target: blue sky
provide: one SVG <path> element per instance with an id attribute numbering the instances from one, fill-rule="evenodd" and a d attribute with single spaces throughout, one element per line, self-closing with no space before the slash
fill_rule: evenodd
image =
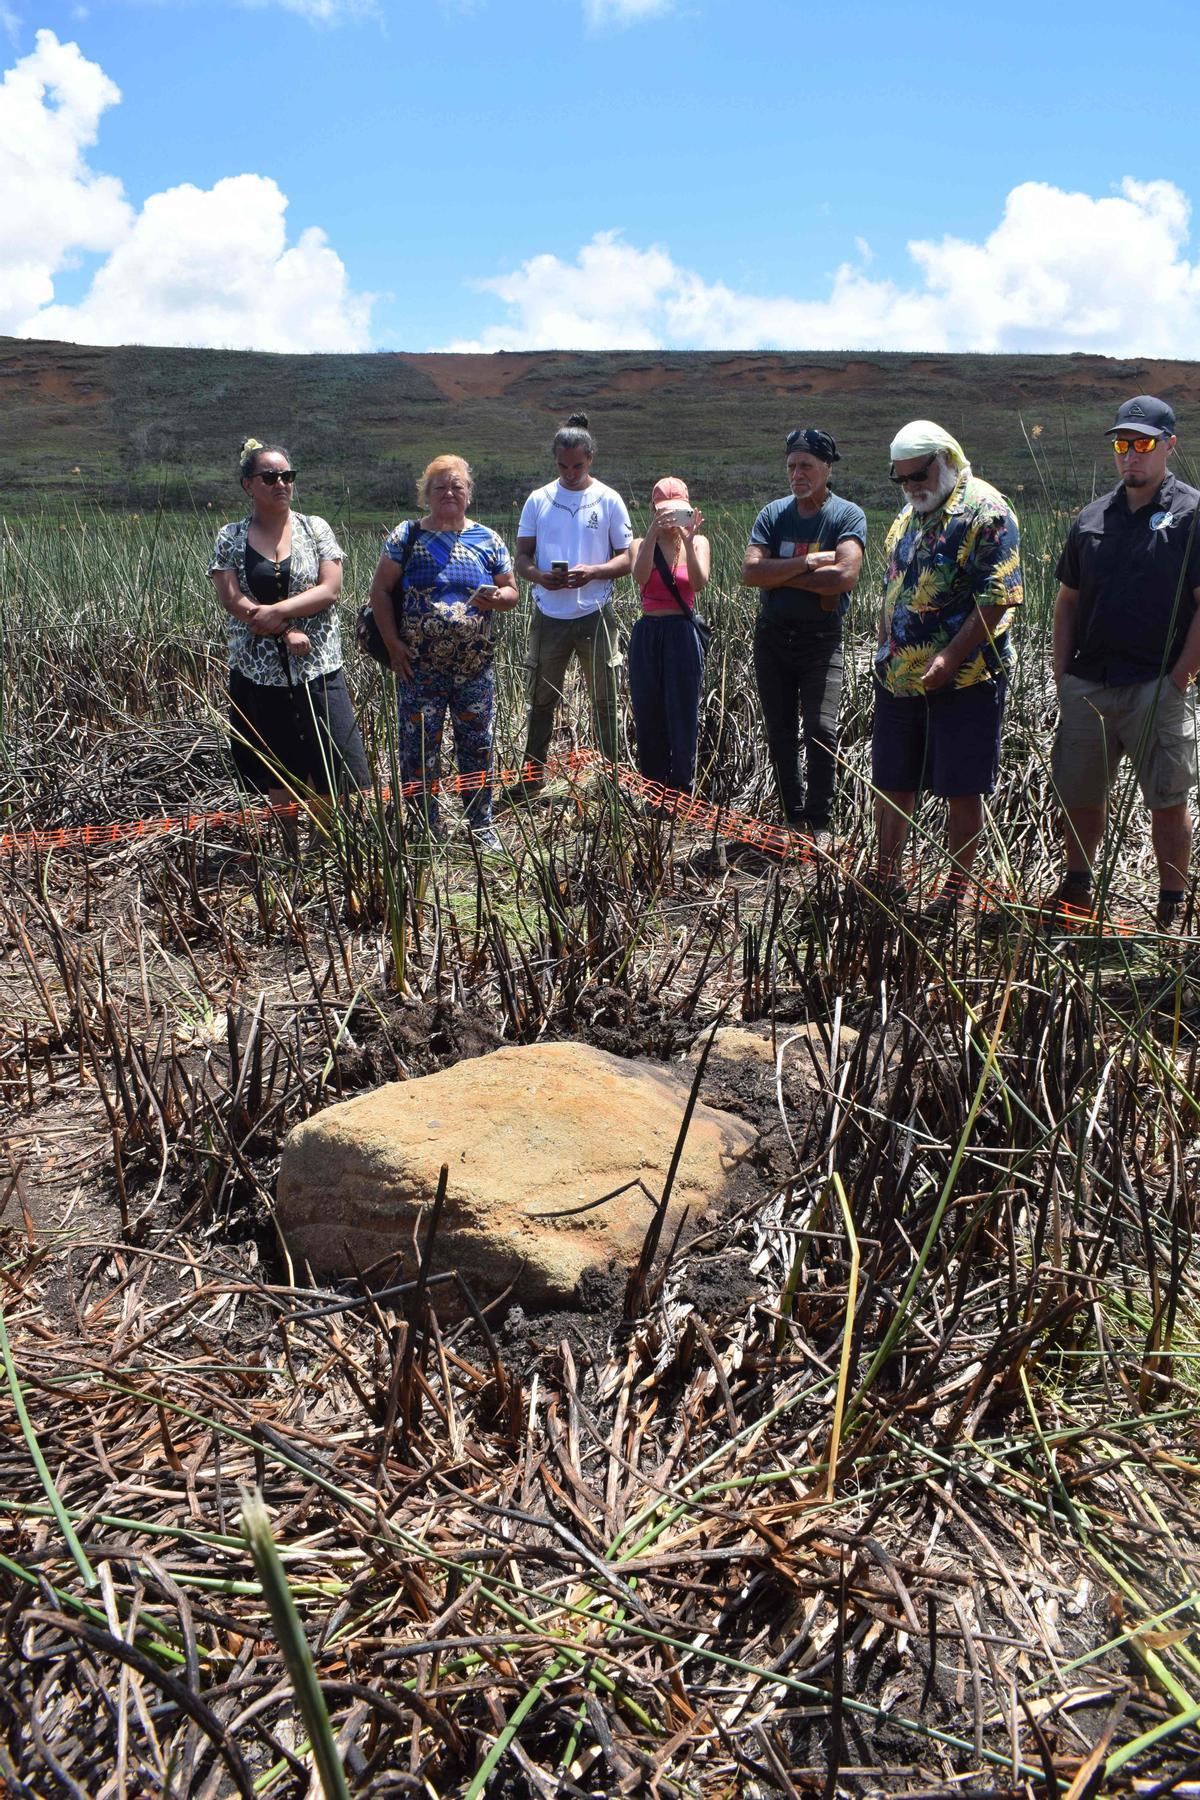
<path id="1" fill-rule="evenodd" d="M 0 331 L 98 341 L 216 343 L 284 349 L 729 347 L 1071 350 L 1200 357 L 1200 254 L 1190 212 L 1200 190 L 1194 119 L 1200 28 L 1190 7 L 1137 15 L 1118 5 L 1018 1 L 976 18 L 960 5 L 784 4 L 782 0 L 348 0 L 103 0 L 74 4 L 0 0 L 7 39 L 0 107 Z"/>

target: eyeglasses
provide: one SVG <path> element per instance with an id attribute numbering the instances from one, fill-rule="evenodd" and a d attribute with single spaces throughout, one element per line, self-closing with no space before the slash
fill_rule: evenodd
<path id="1" fill-rule="evenodd" d="M 285 469 L 283 470 L 272 470 L 258 471 L 258 477 L 265 485 L 272 487 L 281 482 L 290 486 L 295 483 L 297 472 L 293 469 Z"/>
<path id="2" fill-rule="evenodd" d="M 1132 438 L 1117 437 L 1111 440 L 1113 449 L 1116 455 L 1121 456 L 1128 454 L 1130 450 L 1140 454 L 1146 454 L 1152 452 L 1159 441 L 1156 436 Z"/>
<path id="3" fill-rule="evenodd" d="M 893 466 L 889 475 L 890 481 L 896 485 L 906 485 L 923 481 L 927 476 L 937 459 L 936 451 L 921 468 L 902 475 L 898 474 Z"/>

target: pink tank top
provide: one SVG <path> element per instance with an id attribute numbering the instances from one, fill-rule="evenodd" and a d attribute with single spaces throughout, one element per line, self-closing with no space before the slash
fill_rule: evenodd
<path id="1" fill-rule="evenodd" d="M 653 567 L 648 582 L 641 588 L 643 612 L 648 615 L 673 614 L 678 617 L 683 617 L 658 568 Z M 695 598 L 688 575 L 685 558 L 672 571 L 681 598 L 692 612 L 695 608 Z"/>

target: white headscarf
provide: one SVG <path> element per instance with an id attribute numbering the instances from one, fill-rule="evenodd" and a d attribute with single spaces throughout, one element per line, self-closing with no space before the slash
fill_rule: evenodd
<path id="1" fill-rule="evenodd" d="M 893 463 L 932 453 L 943 454 L 956 473 L 969 472 L 970 466 L 965 453 L 956 439 L 936 423 L 926 419 L 917 419 L 905 425 L 890 444 L 890 458 Z"/>

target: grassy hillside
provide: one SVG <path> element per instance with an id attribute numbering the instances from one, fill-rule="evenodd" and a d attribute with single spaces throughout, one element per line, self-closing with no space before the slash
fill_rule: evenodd
<path id="1" fill-rule="evenodd" d="M 960 435 L 979 470 L 1012 492 L 1038 480 L 1026 430 L 1051 480 L 1071 499 L 1109 477 L 1102 433 L 1119 398 L 1147 389 L 1172 398 L 1184 422 L 1200 415 L 1200 364 L 1091 357 L 720 353 L 508 353 L 483 356 L 385 354 L 308 356 L 131 347 L 107 348 L 0 338 L 0 383 L 6 427 L 0 447 L 0 505 L 21 510 L 66 498 L 134 506 L 229 500 L 236 447 L 246 433 L 286 442 L 304 475 L 304 494 L 327 509 L 387 513 L 410 499 L 413 475 L 435 452 L 457 448 L 480 472 L 480 505 L 502 512 L 549 472 L 548 444 L 556 424 L 576 407 L 588 411 L 599 442 L 597 473 L 635 495 L 667 468 L 687 474 L 701 497 L 728 503 L 765 497 L 779 490 L 783 435 L 792 424 L 814 421 L 833 431 L 843 448 L 840 489 L 868 505 L 888 505 L 887 444 L 896 427 L 914 415 L 932 416 Z"/>

